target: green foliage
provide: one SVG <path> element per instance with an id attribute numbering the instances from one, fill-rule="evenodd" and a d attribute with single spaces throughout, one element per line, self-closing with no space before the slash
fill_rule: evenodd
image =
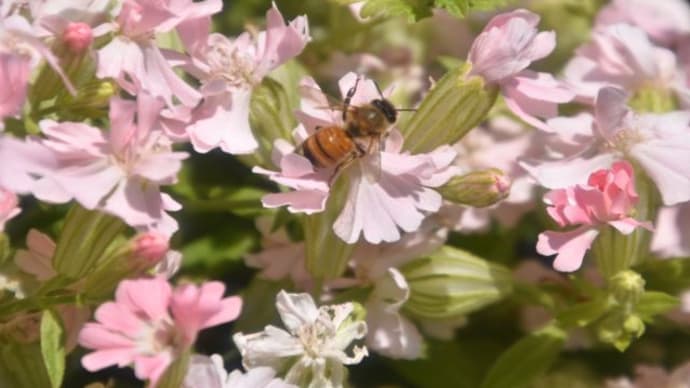
<path id="1" fill-rule="evenodd" d="M 566 336 L 565 332 L 554 326 L 550 326 L 524 337 L 509 348 L 500 356 L 488 373 L 480 388 L 519 388 L 527 385 L 545 373 L 556 359 L 563 347 Z"/>
<path id="2" fill-rule="evenodd" d="M 41 320 L 40 329 L 40 345 L 44 363 L 51 383 L 51 387 L 56 388 L 60 387 L 64 376 L 65 366 L 64 330 L 61 324 L 59 316 L 54 310 L 44 310 Z"/>
<path id="3" fill-rule="evenodd" d="M 465 17 L 473 10 L 490 10 L 506 4 L 511 0 L 367 0 L 361 11 L 361 17 L 390 17 L 401 16 L 412 22 L 431 16 L 433 8 L 439 8 L 445 10 L 454 16 L 459 17 Z M 333 0 L 340 3 L 349 3 L 349 0 Z"/>

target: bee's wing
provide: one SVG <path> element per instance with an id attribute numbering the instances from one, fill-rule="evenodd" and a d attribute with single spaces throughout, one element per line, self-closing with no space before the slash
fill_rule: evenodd
<path id="1" fill-rule="evenodd" d="M 319 110 L 330 110 L 333 112 L 342 112 L 345 108 L 345 106 L 341 100 L 335 97 L 325 93 L 318 87 L 318 85 L 312 82 L 302 82 L 299 86 L 300 95 L 302 99 L 302 110 L 307 111 L 310 109 Z M 350 107 L 347 109 L 351 109 L 354 107 Z"/>
<path id="2" fill-rule="evenodd" d="M 375 182 L 381 179 L 382 173 L 382 164 L 381 159 L 382 143 L 380 137 L 370 137 L 364 142 L 363 146 L 364 146 L 369 159 L 369 164 L 370 168 L 365 169 L 365 175 L 369 182 Z"/>

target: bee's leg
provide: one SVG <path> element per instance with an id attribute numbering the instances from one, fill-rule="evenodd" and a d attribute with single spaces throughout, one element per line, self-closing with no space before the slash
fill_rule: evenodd
<path id="1" fill-rule="evenodd" d="M 353 162 L 365 155 L 365 150 L 360 147 L 362 146 L 356 145 L 356 148 L 341 162 L 335 168 L 333 173 L 329 179 L 329 186 L 333 186 L 332 185 L 335 181 L 335 180 L 341 171 L 348 166 Z"/>
<path id="2" fill-rule="evenodd" d="M 343 108 L 342 117 L 343 121 L 345 121 L 347 117 L 346 116 L 349 106 L 358 86 L 359 80 L 360 82 L 360 77 L 358 73 L 354 86 L 349 89 L 343 102 L 344 107 Z"/>

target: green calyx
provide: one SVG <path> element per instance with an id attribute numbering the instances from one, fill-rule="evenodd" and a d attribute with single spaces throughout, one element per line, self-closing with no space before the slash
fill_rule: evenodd
<path id="1" fill-rule="evenodd" d="M 445 246 L 431 256 L 409 263 L 400 269 L 410 287 L 410 296 L 403 309 L 412 316 L 423 319 L 444 319 L 462 316 L 474 311 L 499 300 L 512 290 L 511 272 L 505 267 L 495 264 L 456 248 Z"/>
<path id="2" fill-rule="evenodd" d="M 400 127 L 405 139 L 404 149 L 414 153 L 428 152 L 442 145 L 453 144 L 478 125 L 486 116 L 496 100 L 498 92 L 498 87 L 486 84 L 480 76 L 469 76 L 472 64 L 466 63 L 446 73 L 434 86 L 428 93 L 415 113 L 408 121 L 401 123 Z"/>
<path id="3" fill-rule="evenodd" d="M 463 175 L 454 177 L 444 185 L 438 189 L 439 193 L 447 200 L 458 204 L 481 208 L 490 206 L 506 198 L 510 192 L 510 181 L 500 169 L 491 168 L 489 169 L 471 172 Z"/>

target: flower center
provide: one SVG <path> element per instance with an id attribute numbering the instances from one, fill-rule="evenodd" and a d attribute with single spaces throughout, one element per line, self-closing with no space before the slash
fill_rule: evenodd
<path id="1" fill-rule="evenodd" d="M 167 317 L 155 322 L 150 323 L 143 331 L 137 342 L 141 353 L 148 355 L 155 355 L 167 351 L 173 352 L 180 347 L 180 339 L 181 337 L 170 318 Z"/>
<path id="2" fill-rule="evenodd" d="M 249 88 L 256 85 L 260 82 L 260 78 L 254 74 L 255 66 L 252 55 L 234 45 L 227 41 L 215 41 L 209 48 L 206 54 L 207 62 L 210 68 L 210 80 L 222 80 L 231 86 L 243 88 Z"/>

